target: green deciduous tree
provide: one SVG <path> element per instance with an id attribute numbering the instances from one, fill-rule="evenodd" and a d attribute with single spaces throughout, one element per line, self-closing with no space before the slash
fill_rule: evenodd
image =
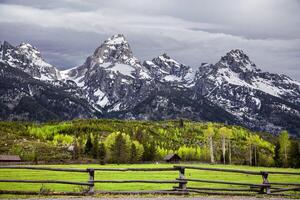
<path id="1" fill-rule="evenodd" d="M 256 165 L 257 163 L 257 147 L 259 140 L 260 139 L 258 135 L 250 134 L 251 135 L 247 136 L 247 141 L 246 141 L 248 145 L 249 149 L 249 165 Z M 254 157 L 253 155 L 254 153 Z"/>
<path id="2" fill-rule="evenodd" d="M 290 145 L 289 135 L 287 131 L 282 131 L 279 136 L 279 140 L 280 150 L 279 149 L 281 159 L 282 161 L 283 166 L 286 167 L 288 166 L 288 156 Z"/>
<path id="3" fill-rule="evenodd" d="M 222 148 L 222 158 L 223 164 L 226 164 L 226 140 L 227 140 L 231 137 L 232 133 L 232 130 L 226 127 L 222 127 L 218 130 L 218 134 L 221 138 Z"/>
<path id="4" fill-rule="evenodd" d="M 214 154 L 213 138 L 215 134 L 215 132 L 213 128 L 211 123 L 209 123 L 207 129 L 204 130 L 204 136 L 207 138 L 210 150 L 210 157 L 211 163 L 215 163 Z"/>

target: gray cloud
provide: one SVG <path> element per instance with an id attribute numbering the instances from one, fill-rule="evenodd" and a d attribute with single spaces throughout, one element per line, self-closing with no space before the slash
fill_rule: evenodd
<path id="1" fill-rule="evenodd" d="M 50 1 L 30 0 L 0 0 L 0 40 L 7 40 L 15 44 L 25 41 L 29 42 L 38 47 L 49 62 L 62 68 L 66 68 L 83 63 L 86 57 L 92 53 L 97 46 L 108 37 L 117 33 L 125 34 L 132 47 L 135 55 L 142 60 L 152 58 L 162 53 L 166 52 L 176 59 L 196 68 L 203 62 L 215 62 L 229 50 L 237 48 L 243 49 L 258 66 L 267 71 L 287 74 L 300 81 L 300 4 L 298 0 L 206 0 L 162 0 L 158 1 L 142 0 L 113 0 L 109 1 L 89 0 L 54 0 Z"/>

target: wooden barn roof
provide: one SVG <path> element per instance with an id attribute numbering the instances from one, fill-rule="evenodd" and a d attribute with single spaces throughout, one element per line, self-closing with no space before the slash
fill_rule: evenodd
<path id="1" fill-rule="evenodd" d="M 20 157 L 17 155 L 0 155 L 0 161 L 5 161 L 3 162 L 8 161 L 17 161 L 15 162 L 20 161 L 21 161 Z"/>
<path id="2" fill-rule="evenodd" d="M 173 158 L 174 157 L 181 159 L 180 158 L 177 154 L 170 154 L 166 156 L 165 155 L 164 160 L 169 160 Z"/>

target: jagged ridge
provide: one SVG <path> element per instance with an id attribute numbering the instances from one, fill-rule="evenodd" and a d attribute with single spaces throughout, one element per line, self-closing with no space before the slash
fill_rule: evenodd
<path id="1" fill-rule="evenodd" d="M 195 71 L 190 67 L 175 60 L 166 54 L 161 55 L 151 61 L 146 61 L 142 63 L 135 57 L 125 37 L 120 34 L 111 37 L 98 47 L 92 55 L 88 57 L 83 65 L 64 71 L 60 71 L 42 59 L 40 52 L 29 44 L 24 44 L 14 47 L 5 42 L 0 48 L 0 60 L 2 64 L 21 70 L 36 79 L 54 85 L 58 88 L 64 88 L 68 92 L 72 92 L 74 97 L 86 100 L 90 106 L 89 111 L 100 117 L 112 117 L 132 119 L 166 119 L 183 117 L 195 120 L 208 120 L 226 122 L 244 125 L 252 129 L 276 133 L 283 128 L 291 130 L 294 134 L 299 133 L 300 127 L 299 123 L 300 117 L 300 83 L 286 76 L 261 71 L 242 50 L 231 50 L 215 64 L 204 64 Z M 1 104 L 5 104 L 2 98 Z M 6 118 L 4 113 L 2 118 Z"/>

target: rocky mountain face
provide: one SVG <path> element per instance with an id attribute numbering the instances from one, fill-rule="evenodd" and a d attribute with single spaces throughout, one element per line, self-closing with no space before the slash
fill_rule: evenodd
<path id="1" fill-rule="evenodd" d="M 22 44 L 16 47 L 4 42 L 0 48 L 0 72 L 1 78 L 0 119 L 18 119 L 43 121 L 56 119 L 60 120 L 64 119 L 96 117 L 151 120 L 185 118 L 196 120 L 214 121 L 242 125 L 254 130 L 265 131 L 276 133 L 283 129 L 287 129 L 297 135 L 300 131 L 300 83 L 286 76 L 261 71 L 242 50 L 231 50 L 215 64 L 204 64 L 196 70 L 173 59 L 165 53 L 149 61 L 140 62 L 134 55 L 128 43 L 123 35 L 119 34 L 112 37 L 105 41 L 95 51 L 82 65 L 64 71 L 60 71 L 50 64 L 44 61 L 37 49 L 28 44 Z M 29 105 L 42 106 L 38 115 Z"/>
<path id="2" fill-rule="evenodd" d="M 299 132 L 300 108 L 300 86 L 299 82 L 294 81 L 287 76 L 263 72 L 259 69 L 256 66 L 242 50 L 233 50 L 222 57 L 220 61 L 213 65 L 206 64 L 200 67 L 196 75 L 195 91 L 198 95 L 203 96 L 210 101 L 218 105 L 230 113 L 238 118 L 238 120 L 250 128 L 256 130 L 262 130 L 276 133 L 283 127 L 293 132 Z"/>
<path id="3" fill-rule="evenodd" d="M 42 59 L 40 54 L 35 48 L 28 44 L 22 44 L 16 47 L 14 47 L 5 41 L 0 47 L 0 120 L 26 120 L 43 121 L 82 118 L 88 118 L 95 117 L 95 109 L 89 105 L 81 89 L 71 83 L 59 81 L 60 77 L 60 72 L 53 66 L 47 63 Z"/>
<path id="4" fill-rule="evenodd" d="M 11 66 L 19 69 L 27 73 L 33 77 L 34 78 L 41 80 L 55 80 L 60 79 L 60 75 L 59 71 L 55 67 L 48 63 L 44 61 L 39 51 L 28 43 L 21 43 L 18 47 L 14 47 L 7 42 L 5 41 L 0 47 L 0 57 L 4 61 Z"/>

